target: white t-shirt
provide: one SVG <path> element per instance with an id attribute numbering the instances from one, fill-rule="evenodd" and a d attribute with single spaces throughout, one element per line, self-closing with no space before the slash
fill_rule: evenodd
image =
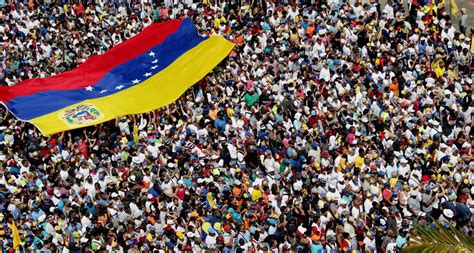
<path id="1" fill-rule="evenodd" d="M 156 159 L 157 157 L 158 159 L 158 146 L 156 145 L 151 145 L 147 147 L 147 150 L 152 157 Z"/>

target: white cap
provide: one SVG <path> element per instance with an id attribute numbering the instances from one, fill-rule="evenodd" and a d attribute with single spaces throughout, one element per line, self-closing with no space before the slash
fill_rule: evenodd
<path id="1" fill-rule="evenodd" d="M 298 227 L 298 232 L 302 233 L 303 234 L 308 230 L 301 225 Z"/>
<path id="2" fill-rule="evenodd" d="M 132 162 L 138 164 L 140 163 L 140 158 L 137 156 L 136 156 L 132 158 Z"/>
<path id="3" fill-rule="evenodd" d="M 454 214 L 454 212 L 450 209 L 444 209 L 443 211 L 443 215 L 448 218 L 453 218 Z"/>

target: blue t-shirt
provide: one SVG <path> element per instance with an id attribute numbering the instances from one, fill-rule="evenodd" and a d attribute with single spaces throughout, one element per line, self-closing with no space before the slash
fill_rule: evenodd
<path id="1" fill-rule="evenodd" d="M 311 244 L 311 253 L 319 253 L 323 251 L 323 245 L 322 247 L 321 243 L 316 244 L 312 243 Z"/>

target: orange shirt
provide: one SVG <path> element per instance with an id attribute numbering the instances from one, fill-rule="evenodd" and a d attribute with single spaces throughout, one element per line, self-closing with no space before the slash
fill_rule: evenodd
<path id="1" fill-rule="evenodd" d="M 147 220 L 153 225 L 155 225 L 156 222 L 153 216 L 149 215 L 151 216 L 148 216 Z"/>
<path id="2" fill-rule="evenodd" d="M 109 215 L 105 214 L 103 215 L 98 217 L 98 222 L 104 225 L 107 224 L 108 216 Z"/>
<path id="3" fill-rule="evenodd" d="M 268 194 L 264 194 L 263 193 L 262 198 L 265 203 L 269 203 L 269 198 Z"/>
<path id="4" fill-rule="evenodd" d="M 399 94 L 399 87 L 398 83 L 394 82 L 396 83 L 391 83 L 389 86 L 389 90 L 393 92 L 395 96 L 397 96 L 398 98 Z"/>
<path id="5" fill-rule="evenodd" d="M 307 28 L 307 33 L 309 37 L 312 37 L 315 29 L 314 25 L 309 25 Z"/>
<path id="6" fill-rule="evenodd" d="M 242 192 L 242 189 L 237 187 L 234 187 L 232 191 L 232 192 L 235 197 L 240 196 L 241 196 Z"/>
<path id="7" fill-rule="evenodd" d="M 241 206 L 243 203 L 243 199 L 236 199 L 236 204 L 237 206 Z"/>
<path id="8" fill-rule="evenodd" d="M 238 45 L 241 46 L 244 44 L 244 40 L 243 36 L 240 35 L 240 36 L 235 37 L 235 40 Z"/>
<path id="9" fill-rule="evenodd" d="M 247 230 L 250 229 L 250 224 L 248 220 L 249 219 L 245 219 L 244 221 L 244 225 Z"/>
<path id="10" fill-rule="evenodd" d="M 209 117 L 213 120 L 214 120 L 218 117 L 217 116 L 218 111 L 216 107 L 215 109 L 211 109 L 209 112 Z"/>

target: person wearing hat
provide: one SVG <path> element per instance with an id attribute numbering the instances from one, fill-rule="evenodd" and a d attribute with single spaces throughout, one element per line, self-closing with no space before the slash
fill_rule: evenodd
<path id="1" fill-rule="evenodd" d="M 408 165 L 408 161 L 404 156 L 400 161 L 400 165 L 398 171 L 398 175 L 403 177 L 404 178 L 408 178 L 408 175 L 411 171 L 409 163 Z"/>
<path id="2" fill-rule="evenodd" d="M 117 123 L 116 123 L 122 133 L 125 133 L 126 135 L 130 135 L 130 127 L 129 129 L 130 120 L 127 119 L 127 117 L 121 117 L 119 121 L 117 118 Z"/>
<path id="3" fill-rule="evenodd" d="M 311 243 L 310 248 L 311 252 L 319 252 L 323 250 L 323 246 L 320 239 L 320 236 L 316 234 L 313 234 L 311 237 Z"/>
<path id="4" fill-rule="evenodd" d="M 417 191 L 411 190 L 410 193 L 410 197 L 407 201 L 407 205 L 408 209 L 413 215 L 417 215 L 421 210 L 421 206 L 419 196 Z"/>
<path id="5" fill-rule="evenodd" d="M 77 67 L 90 68 L 87 58 L 93 55 L 108 55 L 107 50 L 145 29 L 154 29 L 160 25 L 150 24 L 149 14 L 159 21 L 189 18 L 201 36 L 219 34 L 237 45 L 223 62 L 176 101 L 165 107 L 140 116 L 138 142 L 134 140 L 131 128 L 137 116 L 128 116 L 76 131 L 44 137 L 33 125 L 16 120 L 12 114 L 0 107 L 0 163 L 4 179 L 0 179 L 0 213 L 16 216 L 25 251 L 52 250 L 64 241 L 70 251 L 76 252 L 82 248 L 112 251 L 165 251 L 170 248 L 185 252 L 206 250 L 246 252 L 251 250 L 288 252 L 328 249 L 369 251 L 393 250 L 394 238 L 389 230 L 399 234 L 395 243 L 402 245 L 414 224 L 427 224 L 430 218 L 453 221 L 468 234 L 472 229 L 467 225 L 469 194 L 474 194 L 473 171 L 470 166 L 471 94 L 471 37 L 457 31 L 446 16 L 438 15 L 435 20 L 426 6 L 410 5 L 410 15 L 404 16 L 405 7 L 388 4 L 383 14 L 376 0 L 366 4 L 343 4 L 336 9 L 331 2 L 320 6 L 322 12 L 302 2 L 289 7 L 278 1 L 258 11 L 247 3 L 232 3 L 226 7 L 186 2 L 154 5 L 139 0 L 130 4 L 94 3 L 78 8 L 81 4 L 45 5 L 33 1 L 6 6 L 4 23 L 0 30 L 0 86 L 13 86 L 14 94 L 25 92 L 22 80 L 56 74 Z M 154 68 L 165 49 L 160 55 L 145 53 L 141 66 Z M 0 87 L 0 101 L 17 104 L 5 87 Z M 100 230 L 116 231 L 119 237 L 94 231 L 93 224 L 97 219 Z M 97 94 L 96 85 L 91 84 L 80 92 Z M 139 51 L 127 49 L 130 58 Z M 50 18 L 59 12 L 64 19 Z M 308 218 L 316 224 L 310 231 Z M 33 221 L 21 220 L 28 215 Z M 111 15 L 114 8 L 119 15 Z M 402 45 L 396 41 L 404 37 Z"/>
<path id="6" fill-rule="evenodd" d="M 439 222 L 443 224 L 448 224 L 452 222 L 453 222 L 454 215 L 454 211 L 448 208 L 446 208 L 442 211 L 442 215 L 439 218 Z"/>
<path id="7" fill-rule="evenodd" d="M 470 220 L 472 216 L 472 212 L 468 206 L 467 203 L 468 198 L 467 195 L 460 195 L 457 202 L 455 202 L 456 217 L 456 221 L 459 226 L 463 226 L 467 224 Z"/>

